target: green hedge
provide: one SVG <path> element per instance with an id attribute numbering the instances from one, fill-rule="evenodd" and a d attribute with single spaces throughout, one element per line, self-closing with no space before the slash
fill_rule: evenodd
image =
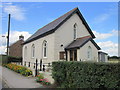
<path id="1" fill-rule="evenodd" d="M 5 64 L 13 62 L 22 62 L 22 57 L 16 57 L 4 55 L 0 55 L 0 64 Z"/>
<path id="2" fill-rule="evenodd" d="M 120 73 L 120 63 L 115 64 L 113 63 L 106 63 L 84 62 L 72 62 L 62 61 L 64 62 L 58 61 L 60 62 L 53 62 L 52 64 L 53 70 L 52 75 L 57 85 L 64 88 L 76 88 L 74 87 L 81 88 L 120 88 L 120 77 L 119 79 Z"/>
<path id="3" fill-rule="evenodd" d="M 18 57 L 8 56 L 8 62 L 22 62 L 22 57 Z"/>
<path id="4" fill-rule="evenodd" d="M 8 63 L 8 57 L 5 55 L 0 55 L 0 64 L 4 64 Z"/>

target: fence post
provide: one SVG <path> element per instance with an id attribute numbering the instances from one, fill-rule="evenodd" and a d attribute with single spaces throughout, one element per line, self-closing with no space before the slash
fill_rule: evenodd
<path id="1" fill-rule="evenodd" d="M 35 68 L 35 64 L 34 62 L 34 67 L 32 68 Z"/>
<path id="2" fill-rule="evenodd" d="M 45 65 L 43 65 L 43 71 L 45 71 Z"/>
<path id="3" fill-rule="evenodd" d="M 24 63 L 24 66 L 26 66 L 26 60 Z"/>
<path id="4" fill-rule="evenodd" d="M 29 61 L 28 67 L 30 67 L 30 63 Z"/>
<path id="5" fill-rule="evenodd" d="M 37 64 L 38 60 L 36 58 L 36 65 L 35 72 L 35 76 L 37 76 L 37 70 L 38 62 Z"/>
<path id="6" fill-rule="evenodd" d="M 23 63 L 24 62 L 21 62 L 21 66 Z"/>
<path id="7" fill-rule="evenodd" d="M 40 71 L 42 71 L 42 58 L 40 61 Z"/>

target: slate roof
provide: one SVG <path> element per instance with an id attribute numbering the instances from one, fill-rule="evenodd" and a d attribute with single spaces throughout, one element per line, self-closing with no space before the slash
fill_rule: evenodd
<path id="1" fill-rule="evenodd" d="M 45 36 L 52 33 L 56 30 L 58 29 L 56 28 L 58 28 L 66 21 L 74 14 L 77 13 L 80 18 L 87 29 L 90 34 L 91 34 L 92 38 L 96 38 L 95 37 L 87 23 L 80 12 L 78 8 L 75 8 L 73 9 L 62 16 L 53 21 L 41 28 L 37 31 L 29 38 L 23 43 L 25 44 L 35 40 Z"/>
<path id="2" fill-rule="evenodd" d="M 91 37 L 92 36 L 84 36 L 86 37 L 78 38 L 71 43 L 65 48 L 66 50 L 79 48 L 86 44 L 88 41 L 91 41 L 99 51 L 100 49 L 100 48 Z"/>

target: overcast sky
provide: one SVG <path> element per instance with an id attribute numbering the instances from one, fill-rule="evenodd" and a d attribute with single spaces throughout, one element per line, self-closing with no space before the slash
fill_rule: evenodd
<path id="1" fill-rule="evenodd" d="M 23 2 L 5 3 L 4 1 L 0 7 L 1 9 L 2 7 L 2 35 L 6 35 L 7 31 L 8 14 L 10 13 L 12 15 L 11 20 L 11 28 L 10 39 L 10 43 L 12 43 L 18 40 L 19 35 L 24 35 L 26 40 L 29 37 L 40 28 L 57 18 L 67 12 L 76 7 L 78 7 L 82 14 L 92 30 L 96 37 L 95 41 L 96 41 L 98 45 L 102 48 L 102 51 L 104 51 L 108 53 L 108 54 L 112 56 L 114 55 L 118 55 L 118 3 L 116 2 L 105 2 L 99 3 L 101 2 L 96 3 L 92 2 L 82 3 L 81 2 L 77 3 L 55 3 L 49 2 L 51 3 L 32 2 Z M 2 45 L 0 45 L 0 53 L 4 53 L 5 52 L 6 44 L 6 38 L 1 38 L 0 41 L 1 43 L 2 41 Z"/>

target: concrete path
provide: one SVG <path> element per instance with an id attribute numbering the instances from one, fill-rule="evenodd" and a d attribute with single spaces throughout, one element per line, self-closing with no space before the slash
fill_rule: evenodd
<path id="1" fill-rule="evenodd" d="M 2 67 L 2 74 L 0 76 L 2 76 L 2 78 L 6 84 L 7 84 L 9 88 L 45 88 L 43 86 L 35 81 L 35 77 L 25 77 L 15 72 L 4 67 L 0 66 L 0 71 Z"/>

